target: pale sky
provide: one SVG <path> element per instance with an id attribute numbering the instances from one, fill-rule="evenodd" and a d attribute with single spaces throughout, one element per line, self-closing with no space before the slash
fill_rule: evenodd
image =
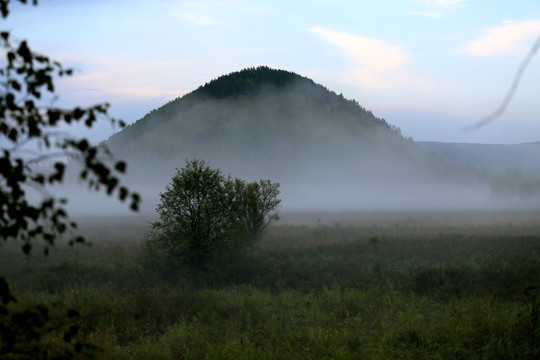
<path id="1" fill-rule="evenodd" d="M 493 112 L 500 104 L 512 82 L 517 69 L 540 33 L 540 0 L 401 0 L 359 1 L 314 0 L 308 1 L 182 0 L 41 0 L 37 7 L 16 5 L 0 29 L 10 30 L 15 38 L 28 40 L 32 48 L 76 69 L 75 76 L 60 83 L 58 103 L 66 106 L 110 102 L 112 115 L 131 123 L 158 107 L 219 76 L 248 67 L 263 65 L 295 72 L 359 102 L 364 107 L 402 129 L 402 133 L 417 140 L 493 143 L 517 143 L 540 141 L 540 54 L 529 64 L 518 90 L 504 115 L 485 127 L 471 133 L 465 133 L 461 130 Z M 93 140 L 104 140 L 114 132 L 109 126 L 99 126 L 90 134 Z"/>

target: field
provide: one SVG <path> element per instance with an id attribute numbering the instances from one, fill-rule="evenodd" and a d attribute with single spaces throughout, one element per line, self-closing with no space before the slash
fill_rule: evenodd
<path id="1" fill-rule="evenodd" d="M 35 246 L 32 256 L 26 258 L 13 243 L 0 249 L 0 274 L 8 279 L 18 300 L 13 306 L 19 310 L 33 304 L 47 304 L 53 324 L 41 339 L 51 354 L 60 353 L 67 347 L 62 338 L 66 328 L 75 323 L 79 329 L 73 341 L 86 344 L 82 352 L 93 352 L 98 359 L 539 359 L 540 353 L 540 211 L 369 212 L 282 214 L 282 221 L 270 229 L 261 241 L 244 256 L 232 257 L 212 264 L 203 272 L 158 263 L 146 255 L 141 246 L 148 218 L 95 218 L 81 222 L 81 229 L 93 245 L 69 247 L 60 244 L 45 258 Z M 81 316 L 69 320 L 64 314 L 71 308 L 77 309 Z"/>

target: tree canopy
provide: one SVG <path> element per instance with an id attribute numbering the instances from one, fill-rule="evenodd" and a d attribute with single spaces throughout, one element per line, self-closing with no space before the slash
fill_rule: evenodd
<path id="1" fill-rule="evenodd" d="M 149 243 L 155 248 L 179 262 L 199 265 L 204 263 L 212 257 L 221 253 L 241 249 L 252 243 L 260 237 L 267 226 L 278 220 L 279 192 L 279 184 L 264 180 L 248 183 L 243 180 L 223 175 L 219 169 L 212 169 L 202 160 L 186 161 L 186 166 L 176 172 L 170 183 L 160 195 L 161 200 L 156 209 L 160 219 L 152 224 L 152 231 L 149 235 Z"/>

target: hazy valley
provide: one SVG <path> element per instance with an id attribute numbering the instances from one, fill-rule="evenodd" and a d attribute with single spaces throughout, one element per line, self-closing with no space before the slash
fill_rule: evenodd
<path id="1" fill-rule="evenodd" d="M 269 179 L 281 183 L 283 211 L 303 211 L 453 209 L 536 207 L 540 198 L 539 144 L 528 144 L 509 146 L 416 142 L 401 135 L 401 131 L 385 120 L 377 117 L 354 100 L 348 100 L 309 79 L 287 71 L 261 67 L 247 69 L 220 77 L 191 92 L 156 109 L 104 142 L 118 158 L 128 160 L 127 183 L 143 195 L 143 213 L 152 214 L 159 193 L 169 181 L 175 169 L 183 167 L 186 159 L 198 158 L 232 176 L 250 180 Z M 122 207 L 107 204 L 107 200 L 97 200 L 91 195 L 79 190 L 73 206 L 76 212 L 99 213 Z"/>
<path id="2" fill-rule="evenodd" d="M 197 360 L 415 359 L 540 360 L 540 146 L 537 93 L 540 9 L 536 2 L 513 2 L 511 7 L 468 0 L 418 0 L 386 2 L 194 1 L 52 1 L 0 0 L 0 45 L 2 49 L 0 107 L 0 359 Z"/>
<path id="3" fill-rule="evenodd" d="M 41 346 L 53 355 L 72 351 L 66 333 L 82 346 L 81 353 L 103 359 L 189 358 L 193 359 L 420 358 L 484 358 L 535 359 L 539 353 L 538 291 L 539 285 L 539 202 L 538 143 L 508 146 L 417 142 L 402 136 L 400 130 L 353 102 L 293 73 L 262 67 L 225 75 L 155 110 L 105 141 L 116 157 L 129 162 L 125 182 L 144 197 L 142 211 L 133 215 L 115 198 L 84 189 L 77 179 L 79 168 L 74 160 L 68 166 L 69 182 L 55 190 L 59 196 L 69 197 L 69 212 L 79 224 L 78 232 L 92 242 L 92 247 L 53 247 L 48 257 L 25 258 L 13 243 L 3 249 L 0 271 L 10 278 L 21 304 L 53 304 L 49 321 L 57 327 L 43 332 Z M 170 257 L 167 248 L 151 248 L 151 222 L 156 220 L 155 205 L 176 170 L 193 158 L 205 159 L 210 166 L 247 180 L 270 179 L 281 183 L 281 221 L 269 228 L 257 242 L 238 252 L 218 251 L 199 267 Z M 63 313 L 73 307 L 82 316 L 67 320 Z M 38 242 L 32 252 L 42 251 Z"/>

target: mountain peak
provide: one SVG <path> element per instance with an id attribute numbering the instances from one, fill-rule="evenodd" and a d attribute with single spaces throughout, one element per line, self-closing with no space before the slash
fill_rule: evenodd
<path id="1" fill-rule="evenodd" d="M 248 68 L 221 76 L 199 87 L 194 93 L 202 96 L 216 99 L 220 99 L 232 96 L 255 94 L 259 92 L 262 88 L 271 87 L 278 89 L 284 88 L 303 80 L 315 84 L 310 80 L 295 73 L 283 70 L 274 69 L 267 66 L 257 66 L 259 67 Z"/>
<path id="2" fill-rule="evenodd" d="M 175 120 L 182 122 L 181 117 L 193 108 L 207 102 L 211 103 L 214 100 L 229 100 L 234 101 L 242 97 L 252 97 L 263 102 L 272 94 L 280 96 L 282 100 L 288 97 L 303 97 L 304 103 L 298 111 L 302 111 L 304 105 L 309 104 L 325 107 L 324 111 L 339 113 L 345 112 L 356 125 L 394 131 L 401 137 L 399 129 L 390 125 L 383 119 L 376 118 L 371 112 L 365 109 L 355 100 L 349 100 L 306 77 L 290 71 L 275 69 L 265 66 L 258 66 L 226 74 L 208 82 L 195 90 L 171 101 L 164 105 L 151 111 L 142 118 L 111 137 L 112 143 L 124 142 L 128 139 L 135 139 L 156 127 L 160 124 Z M 335 114 L 326 117 L 328 121 L 334 121 Z M 283 104 L 282 111 L 290 105 Z M 204 123 L 209 119 L 200 118 Z M 261 109 L 267 106 L 261 103 Z M 280 114 L 277 118 L 284 118 Z M 271 108 L 270 113 L 276 110 Z M 261 97 L 263 92 L 267 94 Z"/>

